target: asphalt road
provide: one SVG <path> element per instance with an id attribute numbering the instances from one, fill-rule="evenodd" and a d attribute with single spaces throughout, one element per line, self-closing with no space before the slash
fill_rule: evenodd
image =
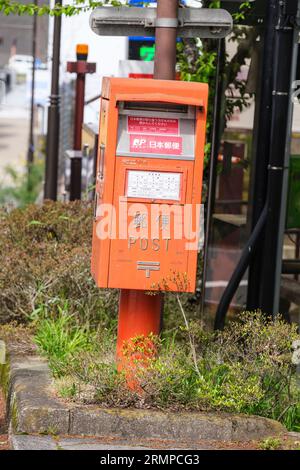
<path id="1" fill-rule="evenodd" d="M 26 85 L 18 85 L 13 91 L 6 95 L 5 101 L 0 106 L 0 186 L 9 183 L 9 178 L 5 169 L 7 166 L 11 166 L 21 172 L 25 167 L 29 133 L 29 112 L 28 101 L 26 98 Z"/>

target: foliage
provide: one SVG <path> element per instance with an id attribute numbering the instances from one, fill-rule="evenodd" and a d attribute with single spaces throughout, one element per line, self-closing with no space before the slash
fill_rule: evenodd
<path id="1" fill-rule="evenodd" d="M 100 295 L 90 275 L 90 262 L 92 223 L 92 209 L 91 205 L 78 202 L 70 203 L 53 203 L 49 201 L 42 206 L 29 205 L 25 208 L 20 208 L 9 211 L 3 208 L 0 212 L 0 250 L 1 254 L 0 277 L 0 323 L 15 320 L 19 322 L 25 322 L 39 317 L 40 312 L 54 308 L 63 307 L 67 300 L 70 315 L 74 314 L 78 317 L 84 317 L 92 323 L 96 323 L 101 315 L 102 320 L 108 316 L 114 319 L 116 310 L 115 293 L 109 295 L 105 290 Z"/>
<path id="2" fill-rule="evenodd" d="M 60 4 L 58 1 L 52 8 L 49 4 L 36 5 L 33 3 L 27 3 L 17 2 L 13 0 L 0 0 L 0 12 L 2 12 L 6 15 L 13 14 L 22 15 L 26 14 L 31 16 L 35 14 L 39 16 L 47 14 L 51 16 L 57 16 L 62 15 L 71 16 L 81 13 L 79 12 L 90 10 L 103 5 L 122 6 L 126 5 L 129 2 L 116 0 L 105 0 L 101 1 L 87 0 L 73 0 L 72 3 Z M 234 19 L 237 21 L 244 19 L 244 15 L 251 7 L 250 2 L 243 2 L 240 6 L 238 11 L 234 15 Z M 220 1 L 210 0 L 207 1 L 203 0 L 203 6 L 207 6 L 210 8 L 220 8 Z M 140 1 L 141 5 L 143 4 L 143 0 Z"/>
<path id="3" fill-rule="evenodd" d="M 188 39 L 178 44 L 178 60 L 182 80 L 188 81 L 210 83 L 209 123 L 211 122 L 212 109 L 215 91 L 215 76 L 217 55 L 215 41 L 208 40 Z M 223 76 L 226 84 L 225 89 L 231 91 L 230 100 L 226 101 L 225 115 L 229 120 L 237 106 L 241 110 L 248 106 L 250 97 L 246 92 L 246 82 L 238 76 L 241 66 L 245 64 L 245 59 L 251 57 L 251 46 L 245 51 L 243 55 L 235 56 L 230 59 L 226 56 L 225 63 L 223 69 Z M 240 43 L 251 34 L 251 30 L 236 26 L 230 38 L 231 41 Z M 251 6 L 249 2 L 245 2 L 239 5 L 238 11 L 233 15 L 234 19 L 237 23 L 244 19 Z M 210 8 L 220 8 L 220 2 L 212 1 L 208 1 L 203 4 Z M 257 34 L 255 34 L 251 41 L 255 41 Z"/>
<path id="4" fill-rule="evenodd" d="M 34 321 L 48 310 L 50 316 L 51 309 L 63 308 L 68 300 L 68 313 L 93 325 L 98 324 L 113 330 L 117 321 L 117 291 L 98 290 L 90 274 L 90 262 L 92 231 L 92 204 L 78 201 L 70 203 L 54 202 L 47 201 L 43 206 L 29 205 L 27 207 L 10 210 L 4 208 L 0 209 L 0 250 L 1 254 L 0 277 L 0 323 L 15 320 L 22 323 Z M 173 296 L 166 296 L 165 305 L 165 329 L 173 331 L 180 318 L 180 311 Z M 182 303 L 192 319 L 197 315 L 197 305 L 194 296 L 182 295 Z"/>
<path id="5" fill-rule="evenodd" d="M 67 204 L 48 202 L 41 207 L 33 205 L 0 213 L 0 248 L 2 255 L 0 270 L 0 302 L 1 322 L 14 320 L 31 326 L 30 330 L 21 327 L 18 343 L 32 352 L 27 340 L 34 334 L 39 348 L 47 357 L 64 397 L 104 406 L 139 407 L 196 410 L 219 410 L 261 415 L 281 420 L 289 429 L 300 430 L 299 386 L 296 382 L 295 367 L 291 361 L 292 343 L 297 337 L 295 328 L 279 320 L 269 323 L 259 314 L 242 314 L 238 321 L 230 324 L 224 332 L 216 334 L 206 332 L 197 320 L 197 305 L 189 294 L 177 296 L 166 293 L 163 335 L 155 344 L 159 352 L 158 357 L 138 372 L 138 379 L 143 391 L 142 397 L 129 390 L 124 375 L 117 373 L 115 362 L 115 344 L 117 317 L 117 291 L 97 290 L 90 274 L 90 261 L 92 208 L 88 203 L 76 202 Z M 139 338 L 125 354 L 136 356 L 135 347 L 149 349 L 149 338 Z M 11 335 L 10 326 L 0 328 L 0 336 Z"/>
<path id="6" fill-rule="evenodd" d="M 22 15 L 27 15 L 32 16 L 36 14 L 40 16 L 47 14 L 51 16 L 58 16 L 63 14 L 67 16 L 72 16 L 86 10 L 109 3 L 120 3 L 118 2 L 111 2 L 105 0 L 101 2 L 97 2 L 90 0 L 89 1 L 83 0 L 74 0 L 71 4 L 67 4 L 63 5 L 57 2 L 52 8 L 49 4 L 35 5 L 34 3 L 30 3 L 26 4 L 21 2 L 17 2 L 13 0 L 0 0 L 0 11 L 7 15 L 11 14 Z"/>
<path id="7" fill-rule="evenodd" d="M 97 403 L 103 406 L 139 407 L 181 410 L 223 411 L 254 414 L 280 420 L 289 430 L 300 430 L 300 392 L 295 383 L 295 367 L 291 363 L 292 343 L 298 336 L 295 328 L 278 319 L 270 323 L 259 313 L 242 313 L 237 322 L 229 325 L 224 332 L 208 333 L 196 322 L 191 323 L 188 330 L 184 327 L 176 327 L 179 334 L 168 332 L 161 340 L 157 338 L 139 337 L 128 345 L 124 344 L 124 356 L 131 363 L 142 393 L 137 394 L 126 386 L 126 378 L 124 374 L 117 374 L 114 355 L 114 337 L 102 332 L 101 339 L 93 342 L 94 347 L 87 352 L 84 347 L 80 352 L 69 355 L 66 360 L 48 354 L 55 376 L 59 377 L 58 386 L 64 397 L 89 403 Z M 134 367 L 135 361 L 142 355 L 147 358 L 147 367 Z M 191 334 L 196 351 L 197 369 L 189 342 Z M 158 350 L 158 356 L 153 358 L 148 352 L 153 350 L 153 344 Z"/>
<path id="8" fill-rule="evenodd" d="M 28 204 L 33 203 L 36 201 L 41 189 L 41 185 L 44 177 L 44 166 L 42 162 L 38 161 L 30 166 L 29 171 L 21 174 L 11 166 L 6 167 L 6 172 L 12 183 L 7 186 L 0 186 L 0 204 L 10 204 L 16 206 L 22 207 Z"/>
<path id="9" fill-rule="evenodd" d="M 58 306 L 58 311 L 56 316 L 52 318 L 43 318 L 43 313 L 40 312 L 41 317 L 37 323 L 37 329 L 35 337 L 35 341 L 38 347 L 47 355 L 51 358 L 59 360 L 67 360 L 71 354 L 72 355 L 79 351 L 83 351 L 88 350 L 91 346 L 94 335 L 87 335 L 86 329 L 76 324 L 73 315 L 68 314 L 68 304 L 67 301 L 63 307 Z"/>
<path id="10" fill-rule="evenodd" d="M 278 438 L 271 437 L 264 439 L 260 444 L 260 449 L 263 450 L 278 450 L 281 446 L 281 440 Z"/>

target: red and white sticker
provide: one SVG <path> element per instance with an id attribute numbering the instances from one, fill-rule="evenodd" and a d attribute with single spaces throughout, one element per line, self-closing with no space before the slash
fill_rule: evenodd
<path id="1" fill-rule="evenodd" d="M 143 134 L 166 135 L 179 135 L 179 120 L 170 118 L 147 117 L 137 116 L 128 116 L 128 134 Z"/>
<path id="2" fill-rule="evenodd" d="M 133 78 L 138 79 L 142 78 L 151 79 L 153 78 L 153 74 L 139 73 L 129 73 L 128 78 Z"/>
<path id="3" fill-rule="evenodd" d="M 166 155 L 182 155 L 182 137 L 173 136 L 155 135 L 136 135 L 130 134 L 130 152 L 135 153 L 153 154 Z"/>

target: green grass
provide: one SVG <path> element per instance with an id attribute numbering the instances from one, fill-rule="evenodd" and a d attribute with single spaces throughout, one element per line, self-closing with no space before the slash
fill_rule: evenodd
<path id="1" fill-rule="evenodd" d="M 108 406 L 129 406 L 164 409 L 185 410 L 222 411 L 237 413 L 255 414 L 279 420 L 290 430 L 298 431 L 300 423 L 300 391 L 295 385 L 295 371 L 291 363 L 292 342 L 297 336 L 296 329 L 280 320 L 268 323 L 261 314 L 243 314 L 237 323 L 229 325 L 224 332 L 217 334 L 206 332 L 199 323 L 191 323 L 188 333 L 184 327 L 178 327 L 178 335 L 173 329 L 164 333 L 164 339 L 156 339 L 158 347 L 158 356 L 150 361 L 147 368 L 137 368 L 136 377 L 144 393 L 138 394 L 129 390 L 126 383 L 125 376 L 117 372 L 115 361 L 115 330 L 104 329 L 100 331 L 86 324 L 80 325 L 74 315 L 69 315 L 66 307 L 50 318 L 44 318 L 37 322 L 36 342 L 43 354 L 47 356 L 54 374 L 58 379 L 57 386 L 60 394 L 63 398 Z M 148 338 L 138 337 L 130 348 L 125 350 L 128 357 L 148 347 Z M 196 354 L 197 368 L 190 346 L 191 335 Z"/>
<path id="2" fill-rule="evenodd" d="M 72 326 L 72 316 L 62 315 L 56 319 L 48 319 L 42 320 L 39 324 L 35 338 L 35 342 L 44 353 L 48 356 L 60 360 L 67 358 L 71 355 L 73 355 L 77 352 L 87 350 L 90 346 L 90 340 L 85 330 L 81 327 Z"/>

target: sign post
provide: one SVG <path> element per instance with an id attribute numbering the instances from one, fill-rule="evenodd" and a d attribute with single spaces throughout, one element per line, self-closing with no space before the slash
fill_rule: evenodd
<path id="1" fill-rule="evenodd" d="M 76 47 L 76 56 L 77 60 L 73 62 L 67 62 L 67 71 L 70 73 L 76 73 L 76 90 L 75 103 L 74 126 L 74 131 L 73 150 L 68 152 L 70 160 L 70 201 L 79 200 L 81 199 L 81 184 L 82 162 L 82 127 L 84 116 L 85 81 L 86 74 L 91 74 L 96 72 L 96 63 L 87 62 L 88 54 L 88 46 L 85 44 L 78 44 Z"/>

